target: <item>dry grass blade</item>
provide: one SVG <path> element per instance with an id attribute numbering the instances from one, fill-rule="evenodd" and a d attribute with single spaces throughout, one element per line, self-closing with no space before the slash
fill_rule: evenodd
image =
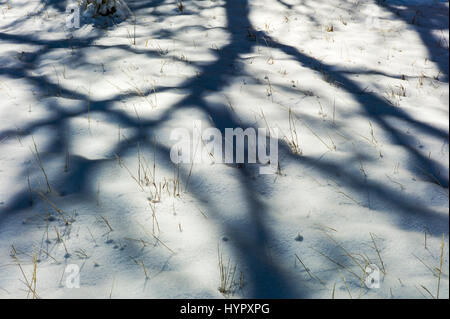
<path id="1" fill-rule="evenodd" d="M 303 262 L 297 254 L 295 254 L 295 255 L 297 259 L 301 264 L 305 270 L 308 274 L 311 279 L 313 279 L 318 280 L 322 285 L 326 285 L 325 284 L 321 279 L 314 275 L 312 273 L 310 270 Z"/>
<path id="2" fill-rule="evenodd" d="M 141 258 L 141 263 L 145 276 L 146 280 L 150 278 L 149 276 L 143 260 L 143 258 Z"/>
<path id="3" fill-rule="evenodd" d="M 108 228 L 111 233 L 113 230 L 113 229 L 108 221 L 104 216 L 100 216 Z"/>
<path id="4" fill-rule="evenodd" d="M 231 262 L 231 258 L 229 258 L 227 264 L 225 264 L 223 259 L 223 255 L 218 244 L 218 256 L 219 264 L 218 262 L 220 277 L 220 285 L 219 290 L 224 296 L 229 297 L 233 292 L 233 287 L 235 283 L 235 276 L 237 268 L 237 262 L 234 266 Z"/>
<path id="5" fill-rule="evenodd" d="M 421 262 L 433 275 L 434 276 L 438 276 L 435 274 L 435 270 L 424 262 L 421 258 L 414 254 L 412 254 L 415 258 Z"/>
<path id="6" fill-rule="evenodd" d="M 353 271 L 347 267 L 336 261 L 322 252 L 319 251 L 313 247 L 309 247 L 321 255 L 326 258 L 330 261 L 338 266 L 343 269 L 346 270 L 357 278 L 360 279 L 362 278 Z"/>
<path id="7" fill-rule="evenodd" d="M 111 288 L 109 296 L 109 299 L 112 299 L 112 295 L 114 287 L 115 281 L 115 277 L 114 275 Z"/>
<path id="8" fill-rule="evenodd" d="M 335 299 L 335 293 L 336 283 L 334 283 L 332 291 L 331 299 Z"/>
<path id="9" fill-rule="evenodd" d="M 430 291 L 423 285 L 420 286 L 434 299 L 436 299 Z"/>
<path id="10" fill-rule="evenodd" d="M 441 246 L 440 263 L 439 271 L 438 280 L 437 290 L 436 299 L 439 299 L 440 288 L 440 284 L 442 271 L 443 262 L 444 246 L 444 240 L 445 238 L 443 233 L 442 237 Z"/>
<path id="11" fill-rule="evenodd" d="M 54 208 L 57 213 L 61 216 L 65 224 L 68 225 L 70 224 L 69 220 L 65 217 L 64 212 L 60 209 L 51 201 L 50 201 L 44 193 L 40 191 L 38 191 L 38 192 L 41 197 L 43 201 L 47 203 Z"/>
<path id="12" fill-rule="evenodd" d="M 28 292 L 27 297 L 31 294 L 33 298 L 34 299 L 38 299 L 39 297 L 36 292 L 37 274 L 37 260 L 35 256 L 33 258 L 33 272 L 31 282 L 29 282 L 27 277 L 17 257 L 14 257 L 18 265 L 24 280 L 25 281 L 22 281 L 26 286 L 28 288 Z"/>
<path id="13" fill-rule="evenodd" d="M 141 189 L 143 191 L 145 191 L 140 182 L 131 172 L 128 168 L 123 162 L 120 157 L 116 154 L 115 155 L 115 156 L 118 161 L 120 166 L 125 168 L 129 174 L 132 179 L 135 180 L 135 181 Z"/>
<path id="14" fill-rule="evenodd" d="M 157 237 L 156 236 L 152 234 L 153 237 L 166 248 L 172 253 L 175 254 L 175 252 L 171 249 L 163 242 Z"/>
<path id="15" fill-rule="evenodd" d="M 386 275 L 386 271 L 383 260 L 382 260 L 380 252 L 376 244 L 374 237 L 372 233 L 370 233 L 371 238 L 374 245 L 374 248 L 376 251 L 382 267 L 382 271 L 384 275 Z"/>
<path id="16" fill-rule="evenodd" d="M 48 177 L 46 173 L 45 169 L 41 160 L 39 152 L 35 141 L 33 135 L 32 137 L 33 144 L 34 146 L 34 150 L 30 148 L 31 151 L 38 165 L 43 173 L 44 177 L 46 181 L 47 187 L 47 192 L 49 193 L 51 192 L 51 188 Z"/>
<path id="17" fill-rule="evenodd" d="M 352 254 L 351 254 L 336 240 L 330 235 L 328 233 L 324 232 L 324 234 L 328 237 L 340 248 L 341 248 L 348 257 L 364 272 L 365 272 L 365 270 Z"/>
<path id="18" fill-rule="evenodd" d="M 346 289 L 349 295 L 350 299 L 353 299 L 349 288 L 347 284 L 347 282 L 344 276 L 340 270 L 339 273 L 341 277 L 342 278 Z"/>

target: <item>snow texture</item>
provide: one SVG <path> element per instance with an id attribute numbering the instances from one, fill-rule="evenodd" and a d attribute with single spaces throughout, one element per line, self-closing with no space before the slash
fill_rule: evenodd
<path id="1" fill-rule="evenodd" d="M 449 54 L 448 1 L 297 0 L 182 0 L 139 0 L 79 3 L 83 20 L 79 28 L 68 25 L 71 1 L 8 0 L 0 6 L 0 298 L 382 298 L 449 298 L 448 234 L 449 230 L 449 109 L 448 62 Z M 201 121 L 203 128 L 279 128 L 279 175 L 259 175 L 259 164 L 230 165 L 214 163 L 175 166 L 170 160 L 171 132 L 178 127 L 193 131 L 193 121 Z M 379 288 L 369 287 L 367 265 L 379 268 Z M 236 274 L 225 288 L 220 277 L 227 272 Z M 81 286 L 76 287 L 77 268 Z"/>

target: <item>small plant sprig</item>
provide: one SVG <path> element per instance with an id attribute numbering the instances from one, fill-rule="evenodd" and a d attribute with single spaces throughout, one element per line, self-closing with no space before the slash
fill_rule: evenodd
<path id="1" fill-rule="evenodd" d="M 235 284 L 235 278 L 237 267 L 237 263 L 233 265 L 230 257 L 225 265 L 223 255 L 218 244 L 218 256 L 219 262 L 218 262 L 220 277 L 220 282 L 219 291 L 226 297 L 230 297 L 233 292 L 233 288 Z"/>

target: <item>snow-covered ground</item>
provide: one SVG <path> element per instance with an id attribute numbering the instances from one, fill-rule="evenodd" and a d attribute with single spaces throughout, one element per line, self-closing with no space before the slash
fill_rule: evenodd
<path id="1" fill-rule="evenodd" d="M 449 298 L 449 194 L 449 107 L 448 64 L 449 52 L 448 1 L 419 0 L 202 0 L 165 0 L 126 0 L 133 15 L 124 21 L 104 27 L 98 23 L 82 24 L 79 29 L 68 29 L 66 11 L 72 1 L 1 0 L 0 11 L 0 297 L 5 298 L 251 298 Z M 174 165 L 170 160 L 171 132 L 178 127 L 191 128 L 199 119 L 204 127 L 231 128 L 279 128 L 279 175 L 260 175 L 257 165 L 193 164 Z M 379 288 L 372 287 L 366 279 L 377 274 L 365 269 L 369 264 L 379 268 Z M 227 284 L 221 280 L 221 272 L 230 275 Z M 75 287 L 78 266 L 81 287 Z"/>

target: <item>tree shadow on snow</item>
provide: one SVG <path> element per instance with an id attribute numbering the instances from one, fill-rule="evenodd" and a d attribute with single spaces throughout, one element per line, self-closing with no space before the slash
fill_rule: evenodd
<path id="1" fill-rule="evenodd" d="M 255 30 L 249 18 L 249 5 L 247 0 L 236 1 L 226 0 L 224 6 L 227 22 L 225 30 L 229 36 L 229 43 L 223 47 L 214 51 L 215 61 L 205 64 L 196 64 L 200 75 L 189 79 L 174 88 L 168 87 L 155 88 L 158 93 L 180 88 L 185 96 L 178 102 L 173 104 L 155 120 L 139 119 L 113 108 L 113 103 L 119 100 L 126 100 L 138 95 L 134 93 L 121 93 L 104 100 L 90 100 L 88 94 L 65 88 L 53 82 L 46 76 L 35 75 L 39 61 L 54 50 L 77 48 L 81 55 L 73 58 L 74 63 L 83 63 L 82 49 L 95 47 L 106 51 L 111 47 L 95 44 L 102 35 L 94 35 L 82 39 L 42 40 L 30 35 L 26 36 L 0 31 L 1 42 L 33 45 L 37 50 L 24 53 L 21 61 L 0 69 L 0 75 L 13 79 L 25 79 L 38 93 L 78 101 L 90 101 L 90 112 L 103 113 L 123 128 L 134 128 L 134 135 L 114 146 L 110 154 L 125 154 L 133 151 L 138 143 L 143 148 L 153 149 L 153 141 L 148 137 L 149 132 L 164 126 L 176 110 L 194 107 L 210 117 L 214 126 L 224 133 L 226 128 L 249 128 L 255 125 L 240 121 L 227 105 L 208 103 L 206 95 L 219 94 L 230 85 L 236 76 L 245 75 L 245 71 L 237 69 L 243 55 L 254 52 L 258 44 L 255 38 L 265 42 L 270 47 L 286 54 L 306 68 L 333 73 L 342 90 L 350 94 L 358 104 L 368 120 L 378 124 L 394 145 L 400 147 L 409 155 L 410 163 L 408 169 L 431 183 L 436 183 L 448 189 L 448 177 L 441 174 L 447 170 L 417 150 L 414 139 L 389 121 L 395 119 L 405 123 L 426 135 L 437 139 L 448 140 L 448 133 L 413 118 L 399 108 L 394 108 L 376 94 L 362 93 L 365 89 L 352 80 L 346 71 L 336 71 L 333 67 L 301 52 L 296 47 L 277 42 L 264 32 Z M 221 225 L 223 232 L 233 236 L 231 243 L 242 266 L 250 271 L 246 274 L 248 286 L 246 298 L 306 298 L 311 295 L 306 288 L 290 279 L 283 270 L 282 261 L 270 258 L 268 252 L 277 235 L 271 232 L 266 222 L 269 212 L 258 191 L 264 182 L 255 178 L 251 166 L 247 164 L 236 169 L 237 181 L 247 203 L 247 222 L 239 224 L 225 219 Z M 343 164 L 329 160 L 318 160 L 310 157 L 293 155 L 286 143 L 280 140 L 280 153 L 300 168 L 308 166 L 323 176 L 334 176 L 349 191 L 362 197 L 368 192 L 379 201 L 392 208 L 391 213 L 399 228 L 405 228 L 405 220 L 414 220 L 426 224 L 431 218 L 437 226 L 430 231 L 435 235 L 448 234 L 448 219 L 399 191 L 351 172 Z M 56 158 L 63 161 L 70 141 L 66 128 L 68 121 L 75 117 L 88 114 L 86 109 L 72 111 L 64 108 L 53 98 L 46 106 L 53 114 L 45 118 L 36 120 L 17 131 L 0 131 L 0 140 L 13 136 L 29 136 L 41 128 L 51 128 L 54 132 L 48 143 L 49 147 L 40 151 L 44 164 Z M 51 177 L 51 182 L 63 195 L 92 193 L 93 186 L 90 176 L 99 166 L 116 161 L 112 155 L 109 159 L 92 160 L 79 156 L 70 156 L 70 172 Z M 29 195 L 26 190 L 15 196 L 0 213 L 0 228 L 5 218 L 29 206 Z M 223 213 L 208 199 L 208 195 L 195 187 L 197 176 L 192 176 L 190 194 L 207 205 L 209 218 L 219 219 Z M 164 20 L 164 13 L 157 9 L 167 1 L 129 1 L 130 8 L 135 12 L 149 12 Z M 160 52 L 150 49 L 142 50 L 125 45 L 113 46 L 132 55 L 141 55 L 153 58 L 160 56 Z M 448 78 L 448 63 L 430 49 L 430 55 Z M 157 143 L 157 153 L 168 161 L 170 160 L 170 149 Z M 47 5 L 65 13 L 64 1 L 46 1 Z M 419 31 L 426 47 L 431 47 L 432 43 L 425 31 Z M 160 36 L 170 37 L 175 35 L 173 31 L 162 30 Z M 154 93 L 149 90 L 143 95 L 150 96 Z M 188 172 L 183 170 L 182 176 L 187 176 Z M 289 3 L 279 2 L 289 8 Z M 381 4 L 390 10 L 390 6 Z M 27 175 L 24 169 L 23 178 Z"/>

